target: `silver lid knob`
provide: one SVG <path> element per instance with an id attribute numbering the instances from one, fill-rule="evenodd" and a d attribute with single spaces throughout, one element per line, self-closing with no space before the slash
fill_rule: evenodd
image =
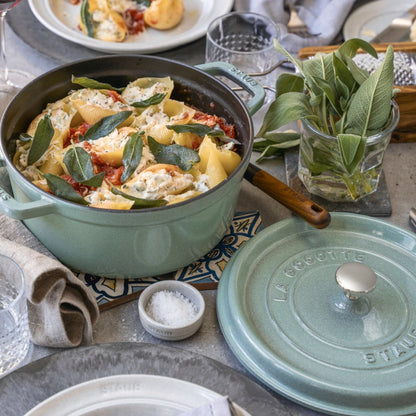
<path id="1" fill-rule="evenodd" d="M 376 287 L 377 279 L 376 273 L 368 266 L 364 264 L 356 262 L 352 262 L 350 263 L 345 263 L 338 268 L 335 275 L 336 281 L 343 290 L 346 296 L 351 300 L 356 300 L 362 295 L 371 292 Z"/>

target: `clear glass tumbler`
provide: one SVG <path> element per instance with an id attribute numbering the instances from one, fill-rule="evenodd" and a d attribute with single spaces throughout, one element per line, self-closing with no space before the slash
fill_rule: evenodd
<path id="1" fill-rule="evenodd" d="M 279 40 L 280 31 L 277 25 L 268 17 L 260 14 L 249 12 L 232 12 L 214 19 L 210 24 L 207 31 L 205 62 L 218 62 L 218 61 L 230 63 L 245 73 L 256 77 L 255 80 L 260 84 L 267 89 L 275 87 L 276 75 L 273 70 L 275 66 L 279 61 L 279 55 L 274 47 L 274 39 Z M 267 93 L 266 102 L 274 97 L 274 93 Z M 247 99 L 242 92 L 240 96 L 243 100 Z M 264 75 L 259 75 L 267 72 L 271 70 L 271 72 Z"/>
<path id="2" fill-rule="evenodd" d="M 29 350 L 30 344 L 27 307 L 24 286 L 24 277 L 21 269 L 14 261 L 7 257 L 0 255 L 0 377 L 8 373 L 18 366 L 23 361 L 27 355 Z"/>
<path id="3" fill-rule="evenodd" d="M 355 170 L 351 173 L 346 171 L 342 162 L 342 157 L 336 137 L 329 136 L 318 130 L 307 120 L 301 120 L 300 129 L 301 140 L 299 151 L 298 175 L 308 191 L 329 201 L 340 202 L 356 201 L 375 192 L 378 186 L 385 152 L 393 131 L 399 122 L 399 108 L 394 101 L 390 120 L 383 130 L 376 134 L 367 138 L 363 158 Z"/>

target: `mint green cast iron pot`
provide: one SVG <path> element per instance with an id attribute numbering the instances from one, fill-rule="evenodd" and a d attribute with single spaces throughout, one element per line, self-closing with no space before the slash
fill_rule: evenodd
<path id="1" fill-rule="evenodd" d="M 153 276 L 171 272 L 189 264 L 204 255 L 218 243 L 226 232 L 233 217 L 241 182 L 250 159 L 253 137 L 253 128 L 251 116 L 264 102 L 264 90 L 254 80 L 231 65 L 220 63 L 214 63 L 193 67 L 163 58 L 136 55 L 132 56 L 108 56 L 77 62 L 57 68 L 37 78 L 20 91 L 8 107 L 3 118 L 1 128 L 1 163 L 6 166 L 14 196 L 9 195 L 4 189 L 0 189 L 0 210 L 12 218 L 21 219 L 32 232 L 56 257 L 71 269 L 100 276 L 127 278 Z M 71 75 L 78 77 L 84 76 L 122 87 L 134 79 L 145 76 L 160 77 L 170 76 L 176 84 L 172 97 L 194 106 L 203 111 L 223 117 L 236 126 L 236 135 L 241 144 L 239 151 L 242 157 L 242 163 L 225 181 L 213 189 L 193 199 L 170 206 L 130 211 L 109 210 L 87 207 L 63 200 L 38 188 L 25 178 L 12 164 L 16 137 L 26 130 L 31 120 L 44 109 L 47 103 L 56 101 L 76 87 L 71 81 Z M 252 97 L 246 106 L 232 91 L 214 76 L 223 75 L 250 92 Z"/>

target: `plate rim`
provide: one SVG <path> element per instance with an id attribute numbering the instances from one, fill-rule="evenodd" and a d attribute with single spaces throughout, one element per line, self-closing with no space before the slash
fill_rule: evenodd
<path id="1" fill-rule="evenodd" d="M 344 24 L 342 31 L 344 39 L 347 40 L 354 38 L 360 38 L 360 33 L 354 33 L 353 27 L 357 24 L 353 22 L 362 19 L 358 18 L 363 12 L 370 13 L 376 10 L 380 10 L 380 8 L 387 9 L 386 12 L 393 8 L 396 9 L 395 5 L 396 6 L 403 7 L 403 12 L 404 12 L 415 3 L 410 0 L 404 0 L 404 3 L 391 2 L 391 0 L 377 0 L 365 4 L 359 7 L 352 12 L 347 19 Z M 390 22 L 391 21 L 386 22 L 386 27 Z"/>
<path id="2" fill-rule="evenodd" d="M 108 42 L 89 38 L 85 35 L 77 32 L 66 26 L 54 15 L 50 9 L 50 0 L 28 0 L 29 7 L 36 18 L 43 26 L 58 36 L 71 42 L 99 52 L 114 53 L 140 53 L 145 54 L 166 51 L 192 42 L 204 36 L 205 36 L 210 21 L 217 17 L 230 11 L 234 2 L 233 0 L 210 0 L 212 10 L 205 20 L 203 19 L 204 24 L 194 25 L 189 29 L 181 33 L 180 36 L 173 37 L 168 34 L 163 39 L 156 42 L 149 43 L 135 42 Z M 201 13 L 197 22 L 201 21 L 202 13 L 207 7 L 206 3 L 202 0 L 198 8 Z"/>
<path id="3" fill-rule="evenodd" d="M 98 391 L 101 384 L 108 383 L 114 383 L 121 386 L 125 383 L 142 382 L 165 383 L 172 388 L 182 389 L 187 390 L 191 388 L 194 395 L 199 394 L 201 398 L 207 398 L 209 401 L 218 399 L 224 396 L 205 387 L 188 381 L 166 376 L 151 374 L 119 374 L 109 376 L 101 377 L 79 383 L 58 392 L 39 403 L 25 414 L 25 416 L 35 416 L 45 411 L 45 406 L 51 406 L 59 407 L 62 413 L 62 400 L 68 400 L 78 392 L 82 391 L 81 403 L 77 402 L 77 406 L 93 406 L 95 402 L 93 394 L 99 399 L 99 395 L 104 393 Z M 131 399 L 138 396 L 137 391 L 126 391 L 123 389 L 118 389 L 114 396 L 109 401 L 120 399 Z M 243 409 L 237 404 L 233 403 L 238 412 L 238 416 L 251 416 L 247 411 Z M 79 412 L 80 408 L 71 408 L 65 407 L 64 412 Z M 50 415 L 54 409 L 46 409 L 46 415 Z M 86 397 L 87 393 L 91 394 Z M 155 389 L 155 397 L 157 396 Z"/>

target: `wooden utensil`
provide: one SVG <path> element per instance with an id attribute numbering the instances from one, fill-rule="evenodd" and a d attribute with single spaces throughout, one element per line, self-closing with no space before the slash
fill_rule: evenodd
<path id="1" fill-rule="evenodd" d="M 329 225 L 331 218 L 329 212 L 311 200 L 266 172 L 251 164 L 250 163 L 244 175 L 244 178 L 289 209 L 314 227 L 319 229 L 324 228 Z"/>

